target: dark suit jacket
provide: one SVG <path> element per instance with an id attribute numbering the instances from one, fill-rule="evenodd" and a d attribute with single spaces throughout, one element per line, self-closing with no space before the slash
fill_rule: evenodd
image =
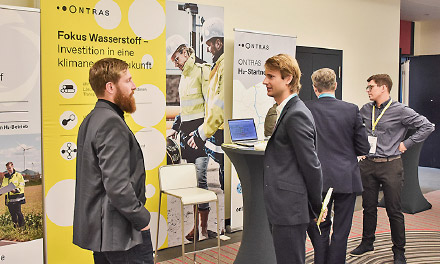
<path id="1" fill-rule="evenodd" d="M 73 235 L 73 243 L 85 249 L 96 251 L 118 251 L 127 250 L 143 242 L 140 230 L 148 225 L 150 220 L 150 214 L 144 206 L 146 201 L 145 192 L 145 172 L 143 156 L 141 149 L 135 137 L 122 117 L 117 113 L 121 110 L 107 101 L 99 100 L 95 107 L 82 123 L 79 129 L 77 143 L 78 147 L 76 173 L 75 207 L 74 212 Z"/>
<path id="2" fill-rule="evenodd" d="M 329 187 L 333 187 L 335 193 L 358 193 L 363 191 L 357 156 L 366 155 L 369 151 L 369 145 L 365 128 L 357 106 L 331 97 L 324 97 L 317 100 L 307 101 L 306 105 L 312 113 L 315 121 L 318 137 L 318 156 L 321 163 L 323 174 L 323 191 L 326 192 Z"/>
<path id="3" fill-rule="evenodd" d="M 312 115 L 309 110 L 299 98 L 296 96 L 289 100 L 282 112 L 271 137 L 268 142 L 265 153 L 264 166 L 264 196 L 267 214 L 271 224 L 280 225 L 295 225 L 309 223 L 311 217 L 316 217 L 319 213 L 321 206 L 322 180 L 321 166 L 316 151 L 316 133 L 315 126 Z"/>

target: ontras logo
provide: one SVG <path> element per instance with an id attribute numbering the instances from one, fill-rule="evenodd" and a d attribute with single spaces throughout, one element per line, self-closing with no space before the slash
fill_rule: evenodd
<path id="1" fill-rule="evenodd" d="M 238 46 L 241 47 L 248 49 L 266 50 L 269 50 L 269 46 L 268 44 L 252 43 L 246 42 L 248 43 L 239 43 Z"/>
<path id="2" fill-rule="evenodd" d="M 89 7 L 79 6 L 73 5 L 69 5 L 71 6 L 57 6 L 57 9 L 71 14 L 82 14 L 89 15 L 106 16 L 110 16 L 110 12 L 109 10 L 101 9 L 97 9 Z"/>

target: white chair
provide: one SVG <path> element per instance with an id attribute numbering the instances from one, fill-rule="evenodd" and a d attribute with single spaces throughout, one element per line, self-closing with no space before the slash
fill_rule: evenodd
<path id="1" fill-rule="evenodd" d="M 159 235 L 161 205 L 162 199 L 162 193 L 173 196 L 181 200 L 181 219 L 182 241 L 182 263 L 185 263 L 185 252 L 184 217 L 184 205 L 195 205 L 194 222 L 197 223 L 197 214 L 198 216 L 197 204 L 206 203 L 216 201 L 217 221 L 218 258 L 217 263 L 220 263 L 220 230 L 219 205 L 218 198 L 215 192 L 197 187 L 197 183 L 196 168 L 194 164 L 189 163 L 187 164 L 166 165 L 159 168 L 159 182 L 160 186 L 159 209 L 159 215 L 157 225 L 155 256 L 154 263 L 156 263 Z M 194 249 L 193 260 L 195 264 L 197 250 L 196 252 L 196 243 L 198 236 L 194 235 Z M 195 224 L 195 234 L 198 234 L 198 226 Z"/>

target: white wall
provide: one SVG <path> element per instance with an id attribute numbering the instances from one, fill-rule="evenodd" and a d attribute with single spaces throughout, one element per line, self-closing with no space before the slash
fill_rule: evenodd
<path id="1" fill-rule="evenodd" d="M 418 56 L 419 55 L 435 55 L 440 54 L 440 19 L 435 21 L 425 21 L 415 22 L 414 45 L 414 55 Z"/>

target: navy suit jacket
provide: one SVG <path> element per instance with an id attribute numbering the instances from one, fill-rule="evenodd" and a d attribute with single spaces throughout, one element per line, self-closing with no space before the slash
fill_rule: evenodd
<path id="1" fill-rule="evenodd" d="M 320 211 L 321 205 L 322 183 L 322 176 L 321 167 L 316 150 L 316 133 L 315 126 L 311 112 L 299 98 L 295 96 L 288 101 L 279 118 L 272 135 L 268 142 L 265 153 L 264 164 L 264 196 L 267 214 L 270 223 L 277 225 L 295 225 L 309 223 L 311 218 L 316 218 Z"/>
<path id="2" fill-rule="evenodd" d="M 323 174 L 323 191 L 326 193 L 329 187 L 333 187 L 335 193 L 359 193 L 363 190 L 357 156 L 366 155 L 369 151 L 370 146 L 368 142 L 366 130 L 361 117 L 357 106 L 331 97 L 323 97 L 317 100 L 307 101 L 306 105 L 312 113 L 316 124 L 319 145 L 318 148 L 318 156 L 321 163 Z"/>

